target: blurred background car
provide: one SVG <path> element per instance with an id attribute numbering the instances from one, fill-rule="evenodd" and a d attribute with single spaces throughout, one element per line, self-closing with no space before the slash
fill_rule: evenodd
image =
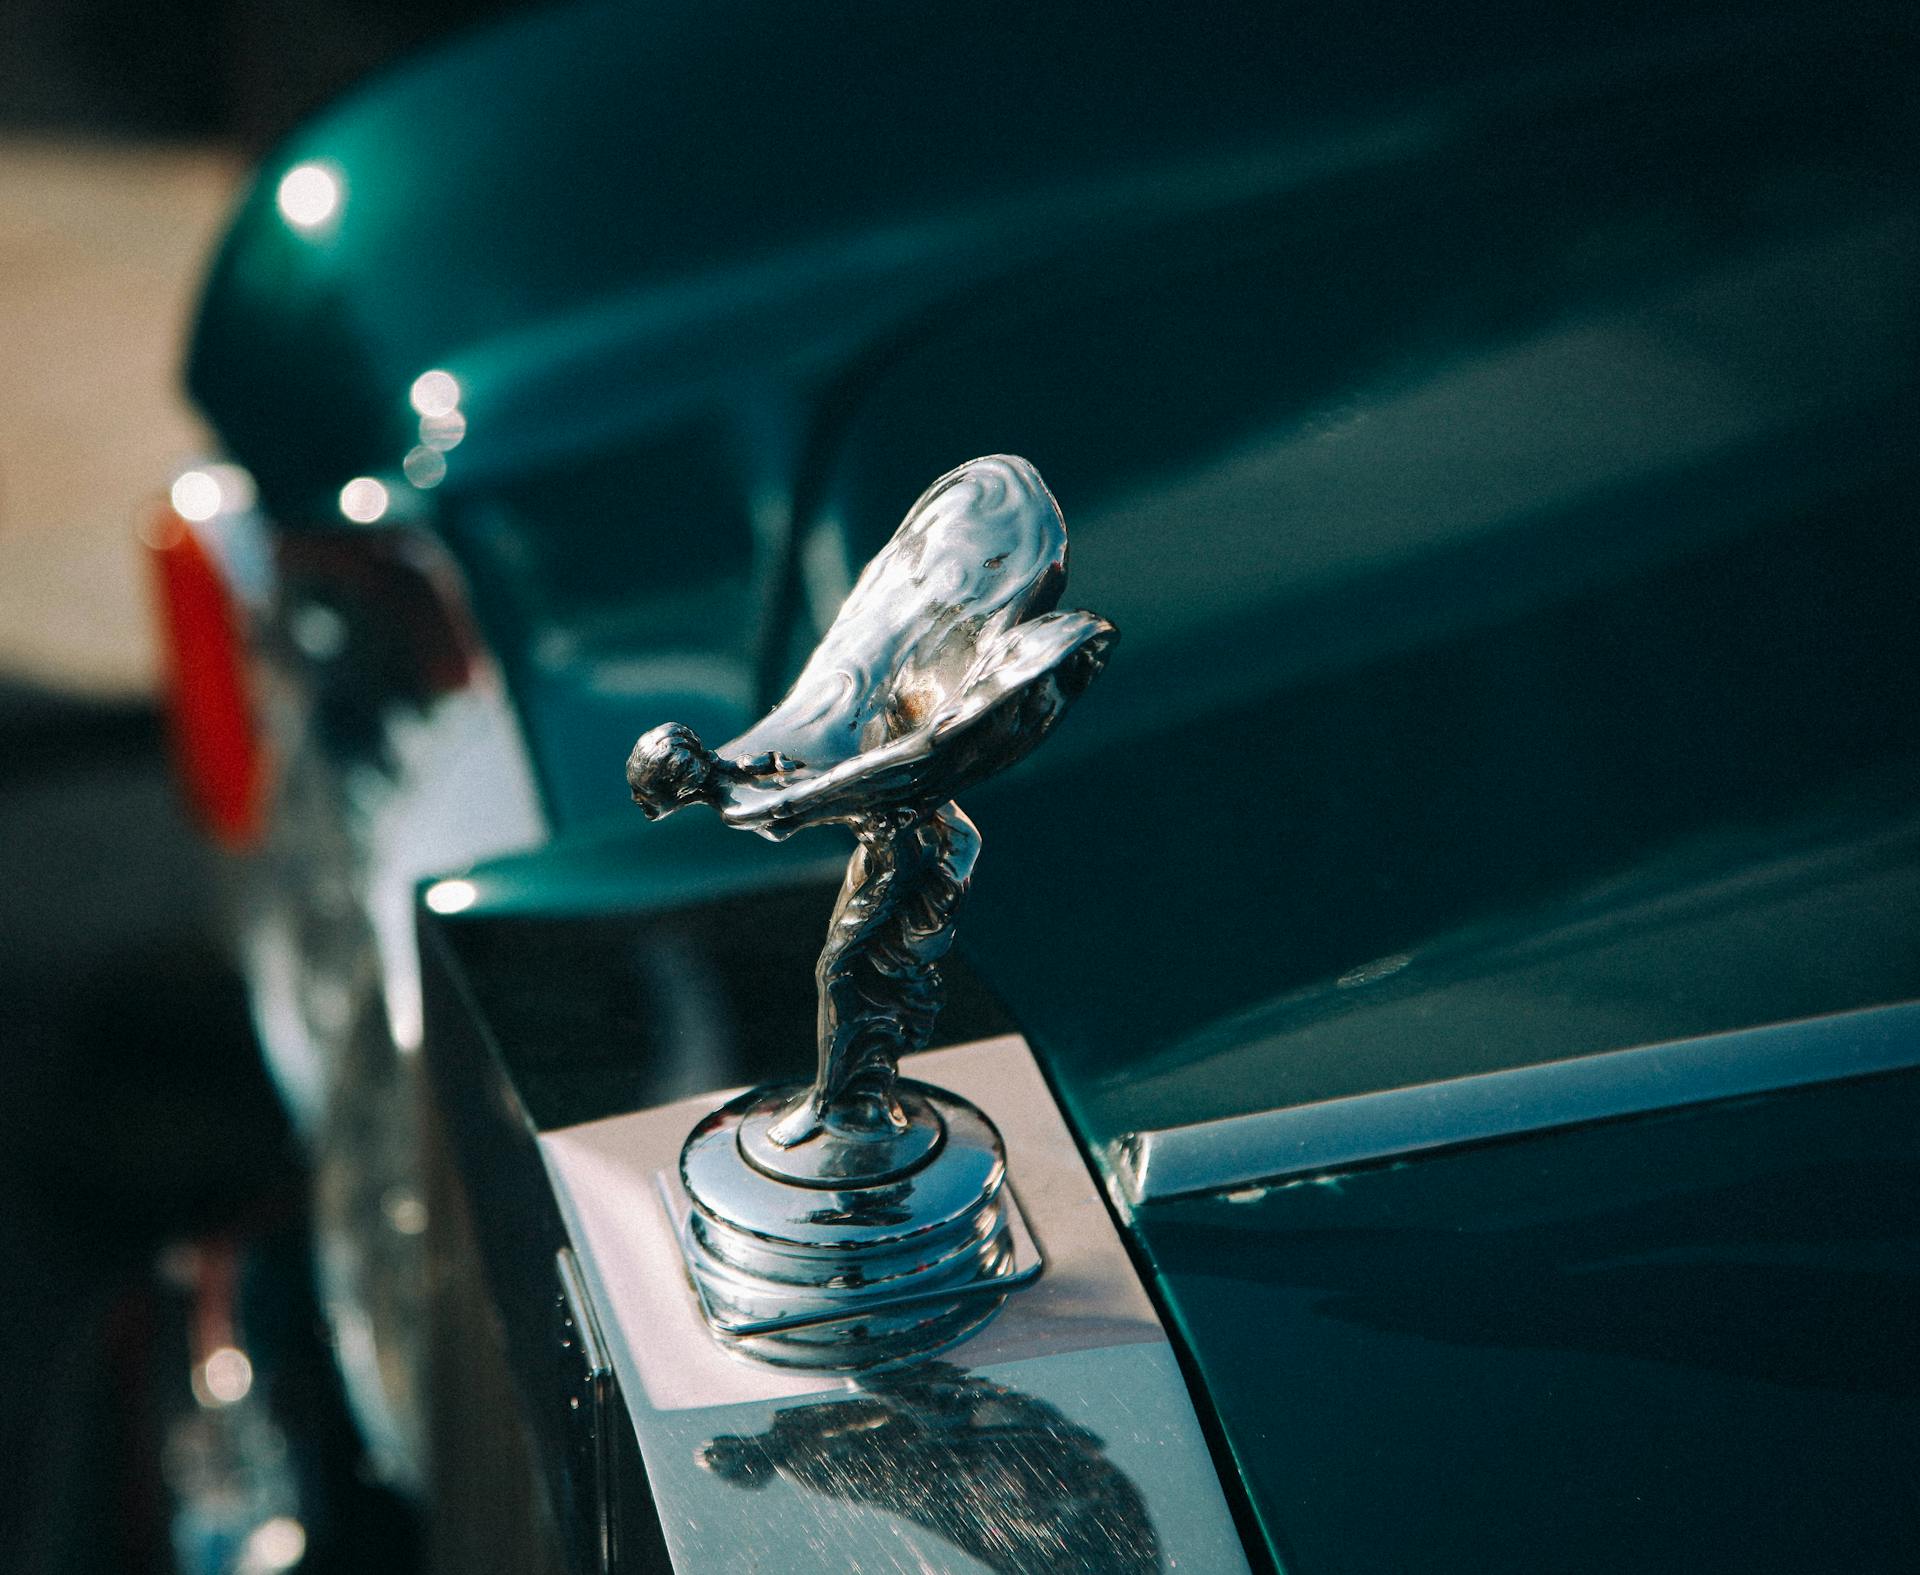
<path id="1" fill-rule="evenodd" d="M 150 575 L 134 536 L 156 486 L 211 444 L 180 383 L 180 356 L 209 255 L 254 158 L 305 114 L 387 60 L 503 8 L 484 5 L 198 4 L 158 11 L 131 5 L 10 0 L 0 8 L 0 877 L 0 1238 L 12 1270 L 0 1303 L 0 1453 L 10 1464 L 0 1507 L 0 1568 L 16 1571 L 321 1568 L 412 1568 L 410 1514 L 360 1482 L 360 1455 L 306 1283 L 305 1162 L 261 1067 L 212 852 L 173 785 L 160 702 L 161 651 Z M 251 1367 L 235 1360 L 233 1324 L 247 1285 L 263 1266 L 283 1287 L 250 1322 L 282 1354 L 287 1395 L 305 1386 L 296 1459 L 270 1419 L 239 1415 L 229 1437 L 194 1425 L 249 1398 Z"/>

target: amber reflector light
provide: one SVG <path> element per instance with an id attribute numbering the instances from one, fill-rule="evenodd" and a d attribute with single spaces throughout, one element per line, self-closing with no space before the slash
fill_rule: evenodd
<path id="1" fill-rule="evenodd" d="M 199 534 L 172 509 L 162 507 L 143 536 L 152 563 L 158 595 L 163 662 L 176 767 L 192 809 L 218 843 L 233 850 L 255 843 L 262 828 L 266 766 L 264 745 L 255 728 L 239 609 L 218 565 Z"/>

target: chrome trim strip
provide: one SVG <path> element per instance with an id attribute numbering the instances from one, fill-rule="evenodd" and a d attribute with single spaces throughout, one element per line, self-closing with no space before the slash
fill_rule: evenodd
<path id="1" fill-rule="evenodd" d="M 564 1316 L 580 1355 L 589 1408 L 591 1481 L 582 1484 L 577 1502 L 591 1505 L 594 1566 L 599 1575 L 606 1575 L 614 1567 L 612 1389 L 615 1376 L 597 1314 L 581 1275 L 575 1252 L 567 1245 L 556 1252 L 555 1264 Z"/>
<path id="2" fill-rule="evenodd" d="M 1221 1191 L 1514 1136 L 1920 1066 L 1920 1001 L 1597 1054 L 1123 1136 L 1106 1148 L 1116 1200 L 1123 1208 L 1166 1199 Z"/>
<path id="3" fill-rule="evenodd" d="M 596 1382 L 612 1377 L 613 1371 L 595 1309 L 581 1278 L 576 1255 L 570 1247 L 563 1246 L 556 1252 L 556 1271 L 559 1279 L 566 1312 L 576 1335 L 586 1376 Z"/>

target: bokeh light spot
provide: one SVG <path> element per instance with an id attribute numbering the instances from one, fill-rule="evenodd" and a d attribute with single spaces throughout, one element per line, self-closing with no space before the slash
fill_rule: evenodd
<path id="1" fill-rule="evenodd" d="M 374 523 L 384 516 L 390 504 L 390 495 L 385 485 L 372 477 L 358 477 L 348 482 L 341 490 L 339 497 L 339 510 L 348 520 L 362 524 Z"/>
<path id="2" fill-rule="evenodd" d="M 303 162 L 292 167 L 282 178 L 277 190 L 277 202 L 280 212 L 290 225 L 302 231 L 312 231 L 325 224 L 335 216 L 341 204 L 342 186 L 339 176 L 326 165 L 316 162 Z"/>
<path id="3" fill-rule="evenodd" d="M 183 519 L 197 523 L 209 521 L 221 512 L 223 495 L 218 479 L 206 470 L 195 469 L 184 472 L 173 482 L 170 497 L 173 508 Z"/>
<path id="4" fill-rule="evenodd" d="M 410 450 L 403 460 L 402 468 L 408 482 L 417 488 L 425 490 L 438 486 L 447 475 L 447 462 L 442 452 L 422 444 Z"/>
<path id="5" fill-rule="evenodd" d="M 449 879 L 437 882 L 427 889 L 424 900 L 431 911 L 441 914 L 455 914 L 472 907 L 478 897 L 478 891 L 473 882 L 462 879 Z"/>
<path id="6" fill-rule="evenodd" d="M 422 445 L 441 452 L 448 451 L 459 445 L 466 433 L 467 425 L 465 416 L 457 409 L 443 416 L 421 418 L 420 431 Z"/>
<path id="7" fill-rule="evenodd" d="M 250 1360 L 245 1353 L 232 1346 L 221 1346 L 210 1353 L 201 1367 L 196 1392 L 203 1405 L 214 1406 L 232 1405 L 245 1398 L 250 1393 L 253 1383 L 253 1371 Z"/>
<path id="8" fill-rule="evenodd" d="M 240 1575 L 277 1575 L 298 1565 L 304 1557 L 308 1544 L 303 1524 L 292 1516 L 276 1516 L 257 1526 L 246 1538 L 237 1567 Z"/>
<path id="9" fill-rule="evenodd" d="M 451 374 L 443 370 L 435 369 L 424 372 L 413 382 L 410 392 L 410 401 L 414 410 L 423 417 L 436 418 L 451 414 L 460 403 L 461 391 L 459 383 Z"/>

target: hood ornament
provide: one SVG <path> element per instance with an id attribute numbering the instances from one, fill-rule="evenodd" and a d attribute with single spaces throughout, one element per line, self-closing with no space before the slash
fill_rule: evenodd
<path id="1" fill-rule="evenodd" d="M 899 1057 L 926 1047 L 941 1000 L 940 974 L 981 841 L 954 797 L 1029 754 L 1100 671 L 1118 632 L 1091 612 L 1055 610 L 1066 580 L 1067 534 L 1058 506 L 1030 463 L 998 455 L 965 464 L 933 483 L 865 571 L 786 698 L 756 726 L 714 751 L 682 724 L 659 725 L 638 739 L 626 767 L 633 798 L 651 819 L 704 803 L 730 824 L 778 841 L 810 826 L 848 825 L 857 840 L 818 964 L 817 1071 L 812 1084 L 776 1084 L 745 1093 L 698 1124 L 682 1151 L 683 1247 L 710 1324 L 725 1335 L 748 1336 L 811 1330 L 775 1343 L 796 1353 L 836 1345 L 866 1349 L 905 1330 L 939 1331 L 944 1342 L 992 1314 L 997 1298 L 970 1322 L 956 1310 L 981 1293 L 1003 1293 L 1037 1273 L 1038 1259 L 1007 1193 L 1000 1136 L 984 1114 L 957 1096 L 897 1076 Z"/>

